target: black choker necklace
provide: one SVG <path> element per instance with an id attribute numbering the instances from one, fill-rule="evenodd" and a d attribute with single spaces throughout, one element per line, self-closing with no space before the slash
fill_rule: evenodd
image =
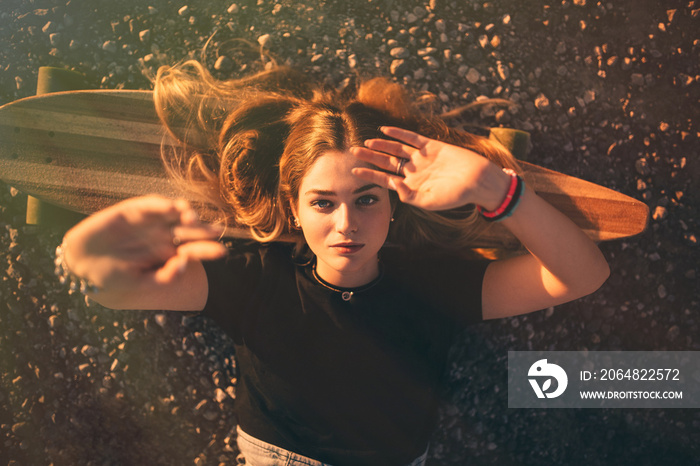
<path id="1" fill-rule="evenodd" d="M 324 280 L 317 274 L 315 261 L 312 266 L 312 274 L 315 280 L 321 285 L 326 288 L 330 290 L 341 294 L 341 298 L 345 301 L 349 301 L 353 296 L 355 292 L 359 292 L 364 291 L 375 286 L 379 282 L 383 275 L 383 268 L 379 264 L 379 274 L 376 279 L 365 285 L 356 288 L 352 291 L 345 289 L 340 289 L 333 286 L 329 283 Z"/>

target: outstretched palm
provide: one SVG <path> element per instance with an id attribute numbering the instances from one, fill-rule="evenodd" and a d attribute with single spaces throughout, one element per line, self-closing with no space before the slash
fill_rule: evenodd
<path id="1" fill-rule="evenodd" d="M 203 260 L 221 257 L 227 250 L 216 241 L 221 232 L 219 228 L 200 223 L 192 209 L 186 201 L 176 201 L 155 196 L 148 196 L 126 200 L 97 213 L 79 224 L 67 233 L 66 239 L 71 245 L 72 259 L 83 265 L 83 269 L 72 270 L 80 276 L 89 276 L 103 288 L 115 276 L 149 284 L 161 284 L 172 280 L 189 260 L 199 259 Z"/>
<path id="2" fill-rule="evenodd" d="M 366 142 L 364 148 L 354 148 L 353 153 L 360 159 L 374 165 L 380 169 L 364 168 L 356 168 L 353 172 L 364 179 L 395 190 L 403 202 L 428 210 L 449 210 L 477 200 L 474 197 L 480 176 L 490 163 L 487 159 L 467 149 L 431 139 L 403 129 L 392 127 L 383 127 L 383 133 L 401 142 L 379 139 L 373 139 Z"/>

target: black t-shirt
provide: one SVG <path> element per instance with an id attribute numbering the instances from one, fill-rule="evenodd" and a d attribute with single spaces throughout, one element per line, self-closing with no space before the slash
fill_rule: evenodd
<path id="1" fill-rule="evenodd" d="M 320 282 L 312 272 L 313 262 L 294 257 L 292 245 L 276 244 L 265 245 L 249 244 L 234 247 L 227 259 L 205 263 L 210 293 L 204 314 L 213 318 L 234 341 L 239 373 L 236 406 L 239 425 L 247 433 L 269 443 L 336 466 L 406 464 L 424 452 L 436 422 L 439 383 L 444 373 L 448 352 L 456 334 L 466 325 L 481 321 L 481 286 L 487 262 L 462 260 L 447 256 L 417 256 L 390 247 L 380 252 L 382 274 L 373 283 L 352 290 L 352 296 L 346 301 L 336 287 Z"/>

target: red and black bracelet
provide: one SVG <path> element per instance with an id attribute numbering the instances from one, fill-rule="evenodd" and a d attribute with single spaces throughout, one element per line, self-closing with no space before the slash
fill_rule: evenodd
<path id="1" fill-rule="evenodd" d="M 525 185 L 521 177 L 514 171 L 512 169 L 504 168 L 503 171 L 511 176 L 511 182 L 506 196 L 499 207 L 492 211 L 484 209 L 480 206 L 477 207 L 478 212 L 483 216 L 486 221 L 493 222 L 500 221 L 511 216 L 516 209 L 524 193 Z"/>

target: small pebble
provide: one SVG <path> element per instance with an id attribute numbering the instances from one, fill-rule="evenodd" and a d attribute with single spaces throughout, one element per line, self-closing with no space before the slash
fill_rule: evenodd
<path id="1" fill-rule="evenodd" d="M 214 68 L 218 71 L 227 71 L 231 70 L 233 66 L 233 62 L 232 61 L 229 57 L 225 56 L 219 56 L 214 64 Z"/>
<path id="2" fill-rule="evenodd" d="M 546 111 L 550 110 L 550 102 L 548 98 L 542 93 L 540 93 L 535 99 L 534 104 L 537 109 L 541 111 Z"/>
<path id="3" fill-rule="evenodd" d="M 395 76 L 402 76 L 408 71 L 408 67 L 404 59 L 396 59 L 391 62 L 390 68 L 390 73 Z"/>
<path id="4" fill-rule="evenodd" d="M 634 86 L 640 87 L 645 85 L 645 79 L 643 75 L 639 73 L 633 73 L 631 76 L 631 81 Z"/>
<path id="5" fill-rule="evenodd" d="M 105 41 L 102 46 L 102 49 L 107 52 L 111 53 L 115 53 L 117 50 L 117 43 L 113 41 L 109 40 L 110 41 Z"/>
<path id="6" fill-rule="evenodd" d="M 646 158 L 640 158 L 642 159 L 638 159 L 635 163 L 635 170 L 641 175 L 645 176 L 650 174 L 651 172 L 648 162 Z"/>
<path id="7" fill-rule="evenodd" d="M 671 327 L 670 327 L 667 332 L 666 337 L 669 341 L 674 341 L 680 334 L 680 330 L 679 326 L 675 325 Z"/>
<path id="8" fill-rule="evenodd" d="M 408 58 L 410 54 L 410 53 L 407 48 L 401 47 L 395 47 L 390 50 L 390 55 L 395 58 L 400 59 Z"/>
<path id="9" fill-rule="evenodd" d="M 134 335 L 135 331 L 134 329 L 129 329 L 123 333 L 123 336 L 124 340 L 128 341 L 132 339 Z"/>
<path id="10" fill-rule="evenodd" d="M 419 49 L 418 49 L 417 53 L 419 57 L 423 57 L 425 56 L 434 54 L 438 52 L 438 49 L 434 47 L 427 47 Z"/>
<path id="11" fill-rule="evenodd" d="M 663 220 L 668 216 L 668 212 L 666 207 L 660 206 L 656 206 L 653 212 L 652 217 L 655 221 L 659 221 Z"/>
<path id="12" fill-rule="evenodd" d="M 52 33 L 56 31 L 57 27 L 55 23 L 51 21 L 48 21 L 42 28 L 42 32 L 47 35 Z"/>
<path id="13" fill-rule="evenodd" d="M 164 329 L 167 323 L 167 316 L 164 314 L 156 314 L 154 318 L 156 323 L 161 327 Z"/>
<path id="14" fill-rule="evenodd" d="M 271 39 L 270 34 L 266 34 L 259 36 L 257 40 L 260 45 L 264 48 L 268 48 Z"/>
<path id="15" fill-rule="evenodd" d="M 53 47 L 56 47 L 60 45 L 62 40 L 62 36 L 61 33 L 51 33 L 49 36 L 50 42 Z"/>
<path id="16" fill-rule="evenodd" d="M 466 75 L 466 79 L 472 84 L 474 84 L 478 83 L 481 77 L 481 75 L 478 70 L 474 68 L 470 68 Z"/>
<path id="17" fill-rule="evenodd" d="M 440 68 L 440 63 L 438 60 L 431 56 L 427 56 L 423 58 L 428 68 L 432 69 L 436 69 Z"/>

